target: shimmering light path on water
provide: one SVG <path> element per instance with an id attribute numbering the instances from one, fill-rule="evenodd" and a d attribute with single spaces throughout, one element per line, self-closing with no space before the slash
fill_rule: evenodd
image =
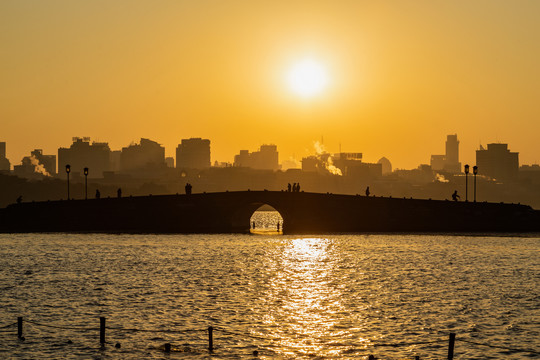
<path id="1" fill-rule="evenodd" d="M 91 331 L 64 330 L 25 324 L 25 342 L 17 341 L 14 327 L 10 333 L 0 332 L 0 358 L 165 358 L 160 346 L 169 341 L 177 351 L 166 358 L 207 358 L 205 327 L 215 325 L 215 358 L 250 358 L 254 349 L 260 352 L 259 358 L 365 358 L 371 353 L 382 359 L 414 358 L 417 354 L 423 359 L 440 359 L 446 357 L 448 332 L 457 332 L 456 359 L 511 359 L 540 358 L 536 355 L 478 346 L 459 341 L 459 337 L 472 341 L 516 348 L 540 349 L 540 238 L 443 236 L 439 235 L 350 235 L 293 237 L 277 235 L 170 235 L 29 234 L 25 235 L 0 235 L 0 327 L 16 320 L 17 316 L 47 324 L 96 328 Z M 107 316 L 108 326 L 152 330 L 201 329 L 183 334 L 107 331 L 107 349 L 100 351 L 98 340 L 99 316 Z M 442 343 L 376 348 L 377 344 L 442 340 Z M 119 350 L 112 346 L 118 341 L 122 346 Z"/>

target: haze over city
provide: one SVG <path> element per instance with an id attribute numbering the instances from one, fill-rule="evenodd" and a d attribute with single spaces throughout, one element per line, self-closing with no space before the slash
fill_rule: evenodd
<path id="1" fill-rule="evenodd" d="M 313 142 L 322 138 L 329 152 L 362 152 L 367 162 L 375 162 L 383 156 L 391 160 L 394 168 L 414 168 L 429 161 L 429 155 L 443 152 L 442 140 L 449 134 L 459 133 L 461 162 L 473 164 L 480 144 L 503 142 L 519 153 L 522 165 L 540 161 L 540 107 L 537 100 L 540 80 L 539 3 L 535 1 L 471 1 L 423 2 L 319 1 L 272 2 L 268 1 L 161 1 L 149 3 L 144 1 L 43 2 L 5 1 L 0 2 L 0 39 L 3 53 L 0 71 L 0 115 L 3 141 L 7 141 L 7 156 L 14 165 L 36 147 L 54 155 L 59 146 L 68 147 L 72 136 L 88 136 L 118 149 L 145 136 L 164 145 L 170 157 L 182 138 L 201 137 L 212 139 L 212 161 L 231 161 L 240 148 L 254 150 L 264 143 L 278 144 L 281 161 L 294 156 L 298 160 L 313 152 Z"/>

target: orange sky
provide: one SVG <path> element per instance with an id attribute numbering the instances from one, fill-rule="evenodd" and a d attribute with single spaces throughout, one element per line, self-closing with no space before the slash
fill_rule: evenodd
<path id="1" fill-rule="evenodd" d="M 89 136 L 118 149 L 145 136 L 163 144 L 169 157 L 183 137 L 204 137 L 212 140 L 212 161 L 231 161 L 239 149 L 256 150 L 261 143 L 277 143 L 281 162 L 294 154 L 298 159 L 313 152 L 313 142 L 323 137 L 328 151 L 338 152 L 340 142 L 343 152 L 363 152 L 365 161 L 376 161 L 384 155 L 398 168 L 410 168 L 429 162 L 430 154 L 443 154 L 446 134 L 457 133 L 461 143 L 461 161 L 474 164 L 474 151 L 480 143 L 508 142 L 512 151 L 520 151 L 520 164 L 540 162 L 540 40 L 540 1 L 461 0 L 371 1 L 221 1 L 139 0 L 47 1 L 3 0 L 0 6 L 0 141 L 7 141 L 8 158 L 15 165 L 34 148 L 42 148 L 46 154 L 57 154 L 57 147 L 70 145 L 72 136 Z M 330 82 L 323 94 L 304 100 L 291 92 L 286 82 L 287 70 L 308 56 L 326 66 Z"/>

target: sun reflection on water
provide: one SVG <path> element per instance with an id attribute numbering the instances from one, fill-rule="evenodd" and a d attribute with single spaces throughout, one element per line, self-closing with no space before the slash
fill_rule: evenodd
<path id="1" fill-rule="evenodd" d="M 276 325 L 276 340 L 283 355 L 317 355 L 336 356 L 348 349 L 344 341 L 351 337 L 350 329 L 339 320 L 348 316 L 346 308 L 342 302 L 342 286 L 336 283 L 334 274 L 335 268 L 340 261 L 339 253 L 334 250 L 333 240 L 322 238 L 299 238 L 287 240 L 280 248 L 282 252 L 278 262 L 274 263 L 273 276 L 270 281 L 268 301 L 272 303 L 274 311 L 267 314 L 264 320 L 267 325 Z M 356 346 L 369 340 L 355 338 Z M 331 344 L 340 346 L 329 346 Z"/>

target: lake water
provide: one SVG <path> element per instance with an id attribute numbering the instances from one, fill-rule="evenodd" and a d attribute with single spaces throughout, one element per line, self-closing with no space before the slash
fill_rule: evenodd
<path id="1" fill-rule="evenodd" d="M 15 326 L 0 329 L 0 358 L 174 359 L 209 358 L 207 347 L 207 326 L 214 326 L 214 359 L 251 359 L 254 349 L 259 352 L 258 358 L 366 359 L 370 353 L 381 359 L 446 359 L 449 332 L 456 333 L 455 359 L 540 359 L 540 354 L 513 351 L 469 343 L 540 351 L 540 237 L 421 235 L 369 235 L 291 236 L 274 233 L 270 214 L 263 214 L 256 221 L 266 224 L 258 234 L 240 235 L 0 234 L 0 328 L 16 322 L 17 316 L 24 316 L 24 342 L 17 339 Z M 140 331 L 107 330 L 107 345 L 102 349 L 99 344 L 99 316 L 107 317 L 107 327 Z M 163 352 L 164 343 L 171 343 L 174 351 L 168 355 Z"/>

